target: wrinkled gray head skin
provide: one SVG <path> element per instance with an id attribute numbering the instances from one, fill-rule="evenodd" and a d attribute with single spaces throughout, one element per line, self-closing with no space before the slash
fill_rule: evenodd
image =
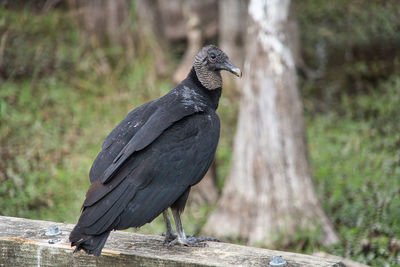
<path id="1" fill-rule="evenodd" d="M 222 80 L 220 72 L 221 70 L 225 70 L 230 72 L 234 74 L 239 77 L 241 77 L 241 73 L 240 69 L 235 66 L 229 59 L 225 53 L 217 47 L 213 45 L 209 45 L 202 48 L 195 58 L 194 63 L 194 68 L 197 76 L 202 85 L 208 89 L 213 90 L 222 87 Z"/>

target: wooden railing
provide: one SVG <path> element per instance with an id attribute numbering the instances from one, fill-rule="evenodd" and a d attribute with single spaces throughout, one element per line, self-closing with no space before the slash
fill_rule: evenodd
<path id="1" fill-rule="evenodd" d="M 259 266 L 268 267 L 273 256 L 280 256 L 287 262 L 286 267 L 315 266 L 345 266 L 341 261 L 300 254 L 236 245 L 225 243 L 208 242 L 209 246 L 200 248 L 176 246 L 168 247 L 162 245 L 162 236 L 144 235 L 119 231 L 112 232 L 100 257 L 91 256 L 81 252 L 73 254 L 73 250 L 68 241 L 68 236 L 73 227 L 72 223 L 68 224 L 19 218 L 0 216 L 0 266 L 99 266 L 103 267 L 112 266 Z M 55 236 L 49 236 L 45 234 L 51 226 L 58 226 L 62 233 Z"/>

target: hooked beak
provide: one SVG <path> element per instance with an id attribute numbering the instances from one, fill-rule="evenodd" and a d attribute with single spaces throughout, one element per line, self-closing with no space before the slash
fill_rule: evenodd
<path id="1" fill-rule="evenodd" d="M 221 64 L 219 64 L 218 69 L 221 70 L 225 70 L 230 72 L 234 74 L 239 77 L 242 77 L 242 73 L 240 69 L 233 64 L 227 57 L 225 61 L 225 62 Z"/>

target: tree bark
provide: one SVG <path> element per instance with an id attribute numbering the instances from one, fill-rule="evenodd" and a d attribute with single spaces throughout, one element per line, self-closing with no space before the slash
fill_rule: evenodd
<path id="1" fill-rule="evenodd" d="M 186 31 L 187 47 L 182 59 L 173 76 L 174 83 L 178 83 L 185 79 L 188 73 L 193 65 L 193 59 L 202 47 L 204 41 L 204 37 L 200 27 L 201 25 L 200 14 L 196 12 L 195 6 L 196 2 L 192 1 L 185 1 L 183 4 L 183 9 L 187 12 L 183 12 L 184 16 L 184 23 L 186 26 Z"/>
<path id="2" fill-rule="evenodd" d="M 234 64 L 240 68 L 243 66 L 244 60 L 244 49 L 245 43 L 244 39 L 246 35 L 247 23 L 247 0 L 218 0 L 219 17 L 218 25 L 219 34 L 218 38 L 219 46 L 229 57 Z M 243 84 L 242 80 L 237 78 L 226 72 L 222 72 L 224 84 L 224 93 L 230 96 L 239 94 Z"/>
<path id="3" fill-rule="evenodd" d="M 295 63 L 289 46 L 288 25 L 290 0 L 251 0 L 248 9 L 249 20 L 244 73 L 244 85 L 240 108 L 237 132 L 235 138 L 231 171 L 216 210 L 209 219 L 205 227 L 205 232 L 222 237 L 239 237 L 251 243 L 271 245 L 278 241 L 281 245 L 294 240 L 295 233 L 300 230 L 312 231 L 319 227 L 322 231 L 321 242 L 326 245 L 337 242 L 338 238 L 331 224 L 320 206 L 314 190 L 311 178 L 306 145 L 304 123 L 302 117 L 302 106 L 297 86 Z"/>
<path id="4" fill-rule="evenodd" d="M 159 3 L 155 0 L 136 0 L 136 14 L 138 18 L 139 24 L 139 40 L 141 40 L 142 45 L 147 45 L 151 50 L 154 55 L 154 59 L 155 61 L 154 66 L 157 74 L 161 76 L 165 76 L 168 72 L 168 66 L 167 59 L 165 51 L 166 47 L 163 43 L 165 35 L 162 29 L 161 10 Z"/>
<path id="5" fill-rule="evenodd" d="M 128 23 L 129 17 L 130 1 L 126 0 L 116 0 L 112 1 L 104 0 L 68 0 L 70 8 L 78 11 L 78 17 L 81 26 L 89 36 L 94 37 L 101 43 L 110 43 L 113 45 L 122 45 L 126 47 L 130 47 L 133 46 L 133 39 L 129 27 L 130 23 Z"/>
<path id="6" fill-rule="evenodd" d="M 185 25 L 185 32 L 187 43 L 187 47 L 180 64 L 174 74 L 174 82 L 178 83 L 184 79 L 185 79 L 193 64 L 193 60 L 203 45 L 206 39 L 216 35 L 217 31 L 217 19 L 218 14 L 217 9 L 218 6 L 216 0 L 205 0 L 201 1 L 193 0 L 187 0 L 182 2 L 181 7 L 183 18 L 183 24 L 181 21 L 181 24 Z M 170 27 L 165 27 L 166 32 L 173 32 Z M 171 19 L 166 19 L 163 21 L 171 21 Z M 166 1 L 162 1 L 166 6 Z M 167 34 L 171 36 L 173 34 Z"/>

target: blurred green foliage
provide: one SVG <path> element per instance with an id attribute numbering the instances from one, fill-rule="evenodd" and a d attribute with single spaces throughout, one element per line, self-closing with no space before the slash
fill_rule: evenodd
<path id="1" fill-rule="evenodd" d="M 130 110 L 151 98 L 159 97 L 170 89 L 170 84 L 162 81 L 148 82 L 148 73 L 155 72 L 151 66 L 154 61 L 151 53 L 145 49 L 146 43 L 139 44 L 142 50 L 140 58 L 128 59 L 114 63 L 109 59 L 126 58 L 122 48 L 99 48 L 79 34 L 78 26 L 68 14 L 56 11 L 40 14 L 34 14 L 28 10 L 18 12 L 0 9 L 0 30 L 3 46 L 1 53 L 0 70 L 2 77 L 0 85 L 0 199 L 0 214 L 16 216 L 74 222 L 79 214 L 79 209 L 89 184 L 88 177 L 88 170 L 101 145 L 102 141 L 109 132 Z"/>
<path id="2" fill-rule="evenodd" d="M 400 103 L 400 76 L 395 75 L 387 81 L 381 83 L 375 91 L 352 98 L 344 95 L 341 105 L 342 110 L 347 111 L 343 114 L 333 110 L 326 114 L 318 114 L 307 120 L 308 136 L 312 167 L 317 191 L 322 201 L 322 205 L 334 224 L 342 239 L 342 244 L 327 249 L 333 254 L 341 255 L 375 266 L 382 266 L 390 262 L 395 265 L 400 249 L 395 243 L 400 239 L 400 147 L 400 115 L 399 111 Z"/>
<path id="3" fill-rule="evenodd" d="M 400 6 L 397 0 L 376 1 L 346 0 L 331 1 L 315 0 L 296 0 L 294 4 L 294 11 L 297 17 L 300 31 L 302 56 L 306 64 L 301 64 L 302 71 L 307 77 L 301 87 L 308 107 L 313 107 L 315 111 L 323 111 L 336 108 L 340 101 L 343 93 L 356 94 L 373 90 L 381 80 L 389 79 L 390 74 L 400 72 L 399 48 L 400 44 L 400 22 L 399 18 Z"/>
<path id="4" fill-rule="evenodd" d="M 316 189 L 324 209 L 330 217 L 342 240 L 340 244 L 326 248 L 319 246 L 317 233 L 299 232 L 296 242 L 280 249 L 308 252 L 322 250 L 376 266 L 395 266 L 400 252 L 400 120 L 399 23 L 400 6 L 393 1 L 344 1 L 299 0 L 294 2 L 301 32 L 304 78 L 300 80 L 305 110 L 311 162 Z M 165 94 L 173 85 L 170 80 L 156 76 L 155 59 L 150 47 L 151 38 L 135 38 L 134 54 L 127 56 L 123 47 L 102 47 L 80 31 L 75 18 L 65 10 L 54 10 L 46 13 L 0 9 L 0 215 L 16 216 L 75 223 L 89 183 L 88 171 L 106 135 L 130 110 L 147 101 Z M 220 102 L 219 112 L 222 124 L 221 138 L 216 158 L 219 188 L 221 189 L 229 170 L 238 104 L 236 100 L 224 96 Z M 211 207 L 203 206 L 185 210 L 183 219 L 187 233 L 199 233 Z M 140 231 L 144 233 L 159 233 L 163 231 L 162 221 L 159 217 L 154 223 L 146 225 Z M 176 54 L 167 55 L 171 74 L 176 64 Z M 138 36 L 134 15 L 132 11 L 132 31 Z"/>
<path id="5" fill-rule="evenodd" d="M 24 79 L 38 77 L 45 75 L 49 75 L 59 70 L 71 68 L 73 64 L 78 61 L 81 48 L 77 49 L 72 45 L 79 42 L 78 32 L 73 30 L 76 27 L 67 16 L 63 16 L 58 12 L 51 12 L 43 16 L 32 16 L 30 12 L 26 11 L 22 14 L 18 12 L 11 12 L 4 10 L 0 10 L 0 27 L 2 46 L 0 66 L 0 73 L 3 78 L 8 78 L 15 79 L 22 78 Z"/>
<path id="6" fill-rule="evenodd" d="M 340 244 L 327 248 L 321 248 L 312 236 L 299 234 L 299 240 L 291 245 L 294 250 L 323 250 L 375 266 L 398 266 L 400 253 L 400 112 L 400 26 L 398 1 L 350 1 L 346 0 L 332 1 L 310 0 L 302 1 L 294 1 L 301 34 L 302 54 L 303 58 L 301 87 L 305 109 L 311 164 L 317 192 L 324 209 L 332 221 L 342 240 Z"/>

